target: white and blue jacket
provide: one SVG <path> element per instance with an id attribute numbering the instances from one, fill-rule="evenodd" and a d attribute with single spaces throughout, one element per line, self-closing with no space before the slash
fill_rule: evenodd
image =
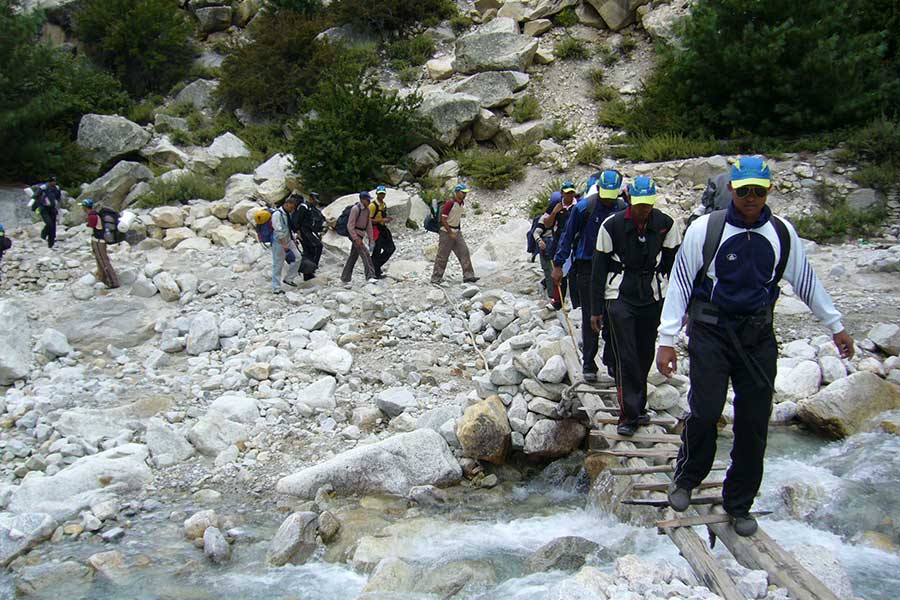
<path id="1" fill-rule="evenodd" d="M 687 231 L 673 267 L 663 308 L 659 332 L 661 346 L 673 346 L 689 304 L 694 299 L 714 304 L 724 313 L 737 315 L 753 313 L 776 302 L 780 291 L 774 278 L 781 251 L 777 232 L 771 222 L 771 210 L 766 206 L 757 222 L 748 227 L 734 209 L 733 205 L 729 205 L 725 226 L 717 251 L 707 271 L 696 286 L 697 276 L 703 265 L 703 248 L 709 216 L 699 217 Z M 840 314 L 810 265 L 799 237 L 791 224 L 783 219 L 791 239 L 790 253 L 785 267 L 784 278 L 792 285 L 795 292 L 834 335 L 844 329 Z"/>

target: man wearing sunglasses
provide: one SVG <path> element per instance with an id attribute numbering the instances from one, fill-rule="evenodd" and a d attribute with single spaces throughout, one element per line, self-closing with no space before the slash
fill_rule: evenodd
<path id="1" fill-rule="evenodd" d="M 769 164 L 758 158 L 742 157 L 732 166 L 729 186 L 732 197 L 729 208 L 701 217 L 688 229 L 675 262 L 659 328 L 658 368 L 663 375 L 670 376 L 678 366 L 674 346 L 686 311 L 689 316 L 688 325 L 691 391 L 688 399 L 690 408 L 682 434 L 682 443 L 668 495 L 671 507 L 680 513 L 689 507 L 692 490 L 706 478 L 716 455 L 717 424 L 724 408 L 729 378 L 734 390 L 734 439 L 730 465 L 723 487 L 723 507 L 731 517 L 735 532 L 745 537 L 756 533 L 757 523 L 749 512 L 760 486 L 778 353 L 773 327 L 773 309 L 780 292 L 778 284 L 783 274 L 797 294 L 833 334 L 833 340 L 842 358 L 853 357 L 853 341 L 841 323 L 841 316 L 807 260 L 802 243 L 791 224 L 773 215 L 766 203 L 772 182 Z"/>

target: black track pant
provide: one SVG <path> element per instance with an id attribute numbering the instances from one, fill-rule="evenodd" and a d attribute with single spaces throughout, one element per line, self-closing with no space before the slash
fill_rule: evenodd
<path id="1" fill-rule="evenodd" d="M 761 484 L 772 396 L 771 389 L 757 370 L 756 364 L 770 381 L 775 381 L 777 348 L 771 323 L 754 344 L 743 348 L 756 365 L 749 367 L 739 355 L 727 330 L 721 326 L 692 322 L 689 333 L 690 378 L 691 388 L 689 398 L 690 410 L 682 435 L 683 442 L 676 465 L 675 480 L 680 488 L 694 489 L 708 475 L 715 457 L 718 422 L 724 407 L 729 378 L 734 389 L 734 440 L 731 456 L 731 465 L 727 472 L 723 490 L 724 508 L 729 514 L 742 516 L 748 513 Z"/>
<path id="2" fill-rule="evenodd" d="M 379 231 L 378 239 L 376 241 L 372 255 L 372 259 L 376 274 L 381 275 L 383 267 L 395 251 L 395 245 L 390 231 L 386 226 L 376 225 Z"/>
<path id="3" fill-rule="evenodd" d="M 599 344 L 599 335 L 591 326 L 590 320 L 591 316 L 590 304 L 591 292 L 591 274 L 592 264 L 590 260 L 575 260 L 572 269 L 576 277 L 575 286 L 577 290 L 577 298 L 580 304 L 582 319 L 582 338 L 583 372 L 596 373 L 598 369 L 595 361 Z M 573 294 L 573 302 L 575 301 L 576 295 Z"/>
<path id="4" fill-rule="evenodd" d="M 310 235 L 305 235 L 301 234 L 299 237 L 304 261 L 310 261 L 317 269 L 323 250 L 323 246 L 316 236 Z M 303 280 L 313 279 L 315 270 L 311 273 L 303 272 Z"/>
<path id="5" fill-rule="evenodd" d="M 44 224 L 44 226 L 41 232 L 41 238 L 47 241 L 48 247 L 52 248 L 54 245 L 56 240 L 57 218 L 57 212 L 49 208 L 41 208 L 39 211 Z"/>
<path id="6" fill-rule="evenodd" d="M 636 424 L 638 417 L 646 412 L 647 394 L 647 379 L 655 353 L 655 344 L 661 311 L 661 302 L 656 302 L 643 306 L 635 306 L 621 299 L 607 301 L 604 325 L 608 330 L 620 407 L 619 424 Z"/>

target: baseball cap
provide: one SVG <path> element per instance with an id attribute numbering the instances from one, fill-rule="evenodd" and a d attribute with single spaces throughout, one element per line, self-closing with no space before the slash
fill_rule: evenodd
<path id="1" fill-rule="evenodd" d="M 467 193 L 470 191 L 467 185 L 463 184 L 458 184 L 454 189 L 455 192 L 460 192 Z"/>
<path id="2" fill-rule="evenodd" d="M 655 204 L 657 192 L 654 180 L 649 177 L 642 176 L 635 178 L 633 183 L 628 186 L 628 190 L 630 194 L 632 205 L 643 204 L 647 204 L 651 205 Z"/>
<path id="3" fill-rule="evenodd" d="M 383 185 L 378 185 L 376 189 L 376 194 L 386 194 L 387 190 L 385 186 Z"/>
<path id="4" fill-rule="evenodd" d="M 754 157 L 741 157 L 736 160 L 733 165 L 731 171 L 731 184 L 733 188 L 738 188 L 750 185 L 754 185 L 769 188 L 771 184 L 771 173 L 767 161 Z"/>
<path id="5" fill-rule="evenodd" d="M 0 235 L 3 235 L 5 231 L 5 230 L 2 224 L 0 224 Z"/>
<path id="6" fill-rule="evenodd" d="M 572 192 L 576 192 L 576 188 L 572 182 L 567 180 L 562 184 L 561 188 L 561 192 L 566 193 Z"/>
<path id="7" fill-rule="evenodd" d="M 319 198 L 319 193 L 317 192 L 310 192 L 309 195 L 310 197 Z"/>
<path id="8" fill-rule="evenodd" d="M 600 175 L 597 181 L 598 187 L 598 193 L 601 198 L 613 199 L 617 198 L 621 190 L 623 178 L 620 172 L 613 170 L 605 170 Z"/>
<path id="9" fill-rule="evenodd" d="M 81 206 L 89 208 L 92 208 L 94 205 L 94 201 L 91 199 L 86 199 L 80 202 Z"/>
<path id="10" fill-rule="evenodd" d="M 359 193 L 359 198 L 362 199 L 370 199 L 372 198 L 371 194 L 367 191 L 363 191 Z"/>

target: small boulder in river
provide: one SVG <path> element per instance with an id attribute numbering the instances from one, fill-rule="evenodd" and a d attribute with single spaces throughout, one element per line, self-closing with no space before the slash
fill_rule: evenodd
<path id="1" fill-rule="evenodd" d="M 798 417 L 820 433 L 829 437 L 842 438 L 862 431 L 867 421 L 883 412 L 900 408 L 900 387 L 885 381 L 876 375 L 868 372 L 858 372 L 834 382 L 810 398 L 800 400 Z"/>
<path id="2" fill-rule="evenodd" d="M 585 436 L 586 432 L 585 427 L 575 420 L 567 420 L 559 421 L 546 419 L 537 422 L 526 435 L 524 453 L 537 458 L 556 458 L 564 456 L 578 448 Z"/>
<path id="3" fill-rule="evenodd" d="M 294 564 L 302 564 L 311 557 L 316 548 L 317 514 L 310 512 L 298 512 L 290 515 L 283 521 L 271 543 L 268 554 L 268 562 L 274 566 L 281 566 L 289 563 Z"/>
<path id="4" fill-rule="evenodd" d="M 568 536 L 553 540 L 544 545 L 534 552 L 527 560 L 525 564 L 525 570 L 530 573 L 535 573 L 553 570 L 574 571 L 582 567 L 588 556 L 599 549 L 599 545 L 589 540 L 575 536 Z"/>
<path id="5" fill-rule="evenodd" d="M 498 464 L 502 464 L 510 447 L 510 436 L 511 430 L 505 408 L 498 396 L 492 396 L 467 408 L 457 422 L 456 433 L 463 450 L 465 456 Z"/>
<path id="6" fill-rule="evenodd" d="M 336 492 L 343 495 L 382 493 L 405 495 L 416 485 L 434 485 L 445 486 L 458 482 L 462 476 L 461 469 L 445 440 L 440 434 L 430 429 L 420 429 L 412 432 L 396 435 L 380 442 L 355 448 L 322 463 L 285 477 L 278 481 L 276 490 L 280 493 L 312 499 L 321 486 L 330 483 Z"/>

